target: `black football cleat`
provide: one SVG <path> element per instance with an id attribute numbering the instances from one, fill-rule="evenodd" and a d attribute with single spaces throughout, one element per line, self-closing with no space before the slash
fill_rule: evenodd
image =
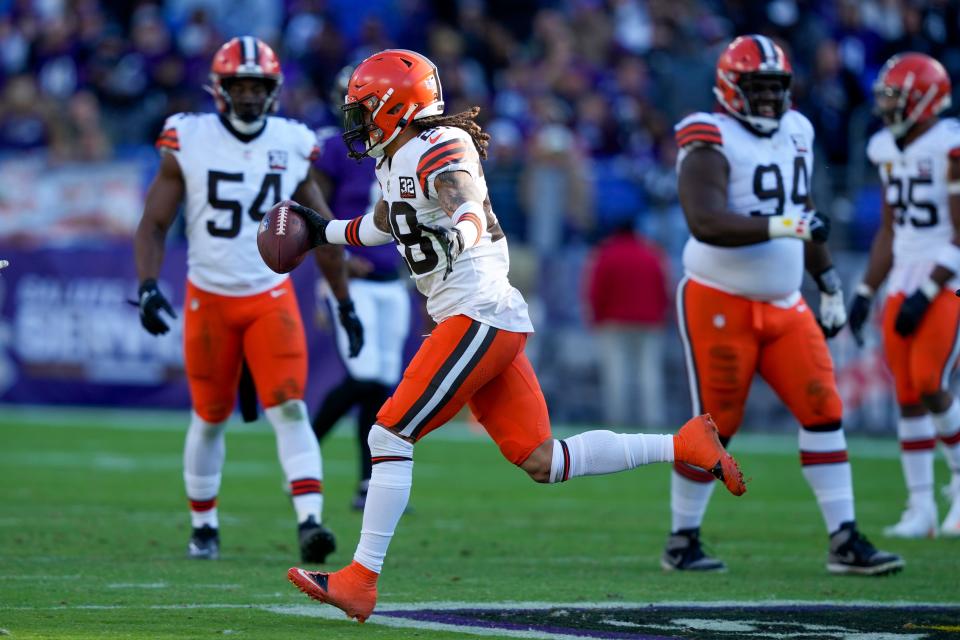
<path id="1" fill-rule="evenodd" d="M 662 569 L 669 571 L 680 570 L 680 571 L 725 572 L 727 568 L 724 562 L 708 555 L 703 551 L 699 537 L 699 528 L 692 528 L 679 530 L 669 536 L 660 562 Z"/>
<path id="2" fill-rule="evenodd" d="M 218 529 L 212 527 L 207 524 L 199 528 L 193 528 L 191 537 L 188 543 L 188 557 L 193 559 L 214 560 L 219 559 L 219 538 Z"/>
<path id="3" fill-rule="evenodd" d="M 322 524 L 316 522 L 314 516 L 309 516 L 304 522 L 300 523 L 298 529 L 301 560 L 307 563 L 323 563 L 329 554 L 336 550 L 336 542 L 333 533 Z"/>
<path id="4" fill-rule="evenodd" d="M 827 568 L 830 573 L 872 576 L 881 576 L 896 573 L 905 567 L 905 561 L 898 555 L 876 549 L 857 529 L 853 520 L 842 524 L 830 537 L 830 550 L 828 555 Z"/>

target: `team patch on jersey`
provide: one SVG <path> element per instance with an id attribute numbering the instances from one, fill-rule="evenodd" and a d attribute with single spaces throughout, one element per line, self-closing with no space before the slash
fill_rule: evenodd
<path id="1" fill-rule="evenodd" d="M 723 141 L 720 129 L 716 125 L 705 122 L 692 122 L 677 131 L 675 135 L 677 146 L 682 148 L 683 147 L 697 142 L 718 145 L 722 145 Z"/>
<path id="2" fill-rule="evenodd" d="M 268 153 L 268 165 L 271 170 L 286 170 L 288 162 L 288 156 L 287 151 L 281 150 L 270 150 Z"/>
<path id="3" fill-rule="evenodd" d="M 411 199 L 416 197 L 415 184 L 413 177 L 399 176 L 400 198 Z"/>
<path id="4" fill-rule="evenodd" d="M 180 145 L 177 130 L 174 128 L 168 128 L 163 131 L 158 138 L 155 144 L 157 149 L 169 149 L 175 151 L 180 151 Z"/>
<path id="5" fill-rule="evenodd" d="M 795 149 L 798 153 L 808 153 L 808 148 L 806 142 L 801 134 L 791 134 L 790 137 L 794 145 Z"/>
<path id="6" fill-rule="evenodd" d="M 917 161 L 918 178 L 927 178 L 931 176 L 933 172 L 933 162 L 932 158 L 922 158 Z"/>
<path id="7" fill-rule="evenodd" d="M 427 180 L 431 174 L 449 165 L 461 162 L 466 158 L 467 148 L 462 139 L 452 139 L 438 144 L 423 154 L 417 167 L 417 179 L 425 196 L 430 196 L 427 192 Z"/>

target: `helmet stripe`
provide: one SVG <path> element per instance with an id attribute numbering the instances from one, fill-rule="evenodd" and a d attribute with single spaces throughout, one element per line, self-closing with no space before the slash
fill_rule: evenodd
<path id="1" fill-rule="evenodd" d="M 759 53 L 761 61 L 760 66 L 762 69 L 768 62 L 768 55 L 767 50 L 762 40 L 763 36 L 751 36 L 751 40 L 755 43 Z"/>
<path id="2" fill-rule="evenodd" d="M 256 39 L 251 36 L 243 36 L 242 39 L 244 55 L 244 65 L 257 65 L 257 54 L 256 56 L 257 46 Z"/>

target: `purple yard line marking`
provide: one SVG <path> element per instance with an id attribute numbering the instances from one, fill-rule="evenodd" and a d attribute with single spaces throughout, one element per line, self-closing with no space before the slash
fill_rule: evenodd
<path id="1" fill-rule="evenodd" d="M 464 632 L 469 633 L 470 628 L 479 628 L 499 629 L 519 631 L 531 631 L 546 632 L 560 635 L 595 638 L 646 640 L 675 640 L 669 636 L 642 635 L 635 632 L 621 632 L 581 629 L 570 627 L 561 627 L 548 625 L 526 624 L 475 619 L 462 617 L 453 613 L 398 611 L 377 612 L 377 616 L 386 616 L 418 620 L 464 627 Z M 525 610 L 512 610 L 517 613 Z"/>

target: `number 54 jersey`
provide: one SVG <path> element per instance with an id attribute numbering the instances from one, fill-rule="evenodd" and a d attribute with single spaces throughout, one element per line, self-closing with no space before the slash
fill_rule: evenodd
<path id="1" fill-rule="evenodd" d="M 947 190 L 949 157 L 960 155 L 960 120 L 942 119 L 903 149 L 898 147 L 892 134 L 886 128 L 873 135 L 867 146 L 867 155 L 871 162 L 877 165 L 884 190 L 884 199 L 893 212 L 893 265 L 888 280 L 888 294 L 894 294 L 902 291 L 911 294 L 932 271 L 936 258 L 942 247 L 952 242 L 954 231 L 951 220 Z M 955 278 L 951 283 L 951 288 L 960 280 Z"/>
<path id="2" fill-rule="evenodd" d="M 458 127 L 441 126 L 425 131 L 399 148 L 392 158 L 386 158 L 377 165 L 376 173 L 389 213 L 389 224 L 398 250 L 404 258 L 418 289 L 427 299 L 427 311 L 437 323 L 456 315 L 463 315 L 497 328 L 520 333 L 532 333 L 533 329 L 523 297 L 508 281 L 509 256 L 506 238 L 491 207 L 479 155 L 469 134 Z M 487 227 L 477 244 L 465 250 L 456 260 L 450 273 L 446 274 L 447 260 L 434 235 L 423 230 L 423 225 L 449 230 L 454 226 L 451 218 L 440 206 L 435 184 L 436 176 L 449 171 L 464 171 L 473 178 L 482 200 Z"/>
<path id="3" fill-rule="evenodd" d="M 679 152 L 677 163 L 678 170 L 688 152 L 700 146 L 714 147 L 726 157 L 729 167 L 727 210 L 745 216 L 766 216 L 799 213 L 806 209 L 812 172 L 814 132 L 811 123 L 801 113 L 791 110 L 781 117 L 780 128 L 770 136 L 758 136 L 730 116 L 722 113 L 693 113 L 674 126 Z M 803 240 L 792 238 L 780 238 L 742 247 L 722 247 L 706 244 L 691 236 L 683 250 L 683 265 L 688 276 L 704 284 L 729 293 L 763 301 L 781 300 L 796 293 L 802 283 L 804 263 Z"/>
<path id="4" fill-rule="evenodd" d="M 286 118 L 268 117 L 262 133 L 247 141 L 240 140 L 223 124 L 218 115 L 210 113 L 180 113 L 168 118 L 156 145 L 159 150 L 173 154 L 179 163 L 185 186 L 185 214 L 188 243 L 188 280 L 203 290 L 227 296 L 246 296 L 263 292 L 282 283 L 288 276 L 270 271 L 259 255 L 256 239 L 259 222 L 272 205 L 281 200 L 290 198 L 307 176 L 311 161 L 317 151 L 315 134 L 303 124 Z"/>

